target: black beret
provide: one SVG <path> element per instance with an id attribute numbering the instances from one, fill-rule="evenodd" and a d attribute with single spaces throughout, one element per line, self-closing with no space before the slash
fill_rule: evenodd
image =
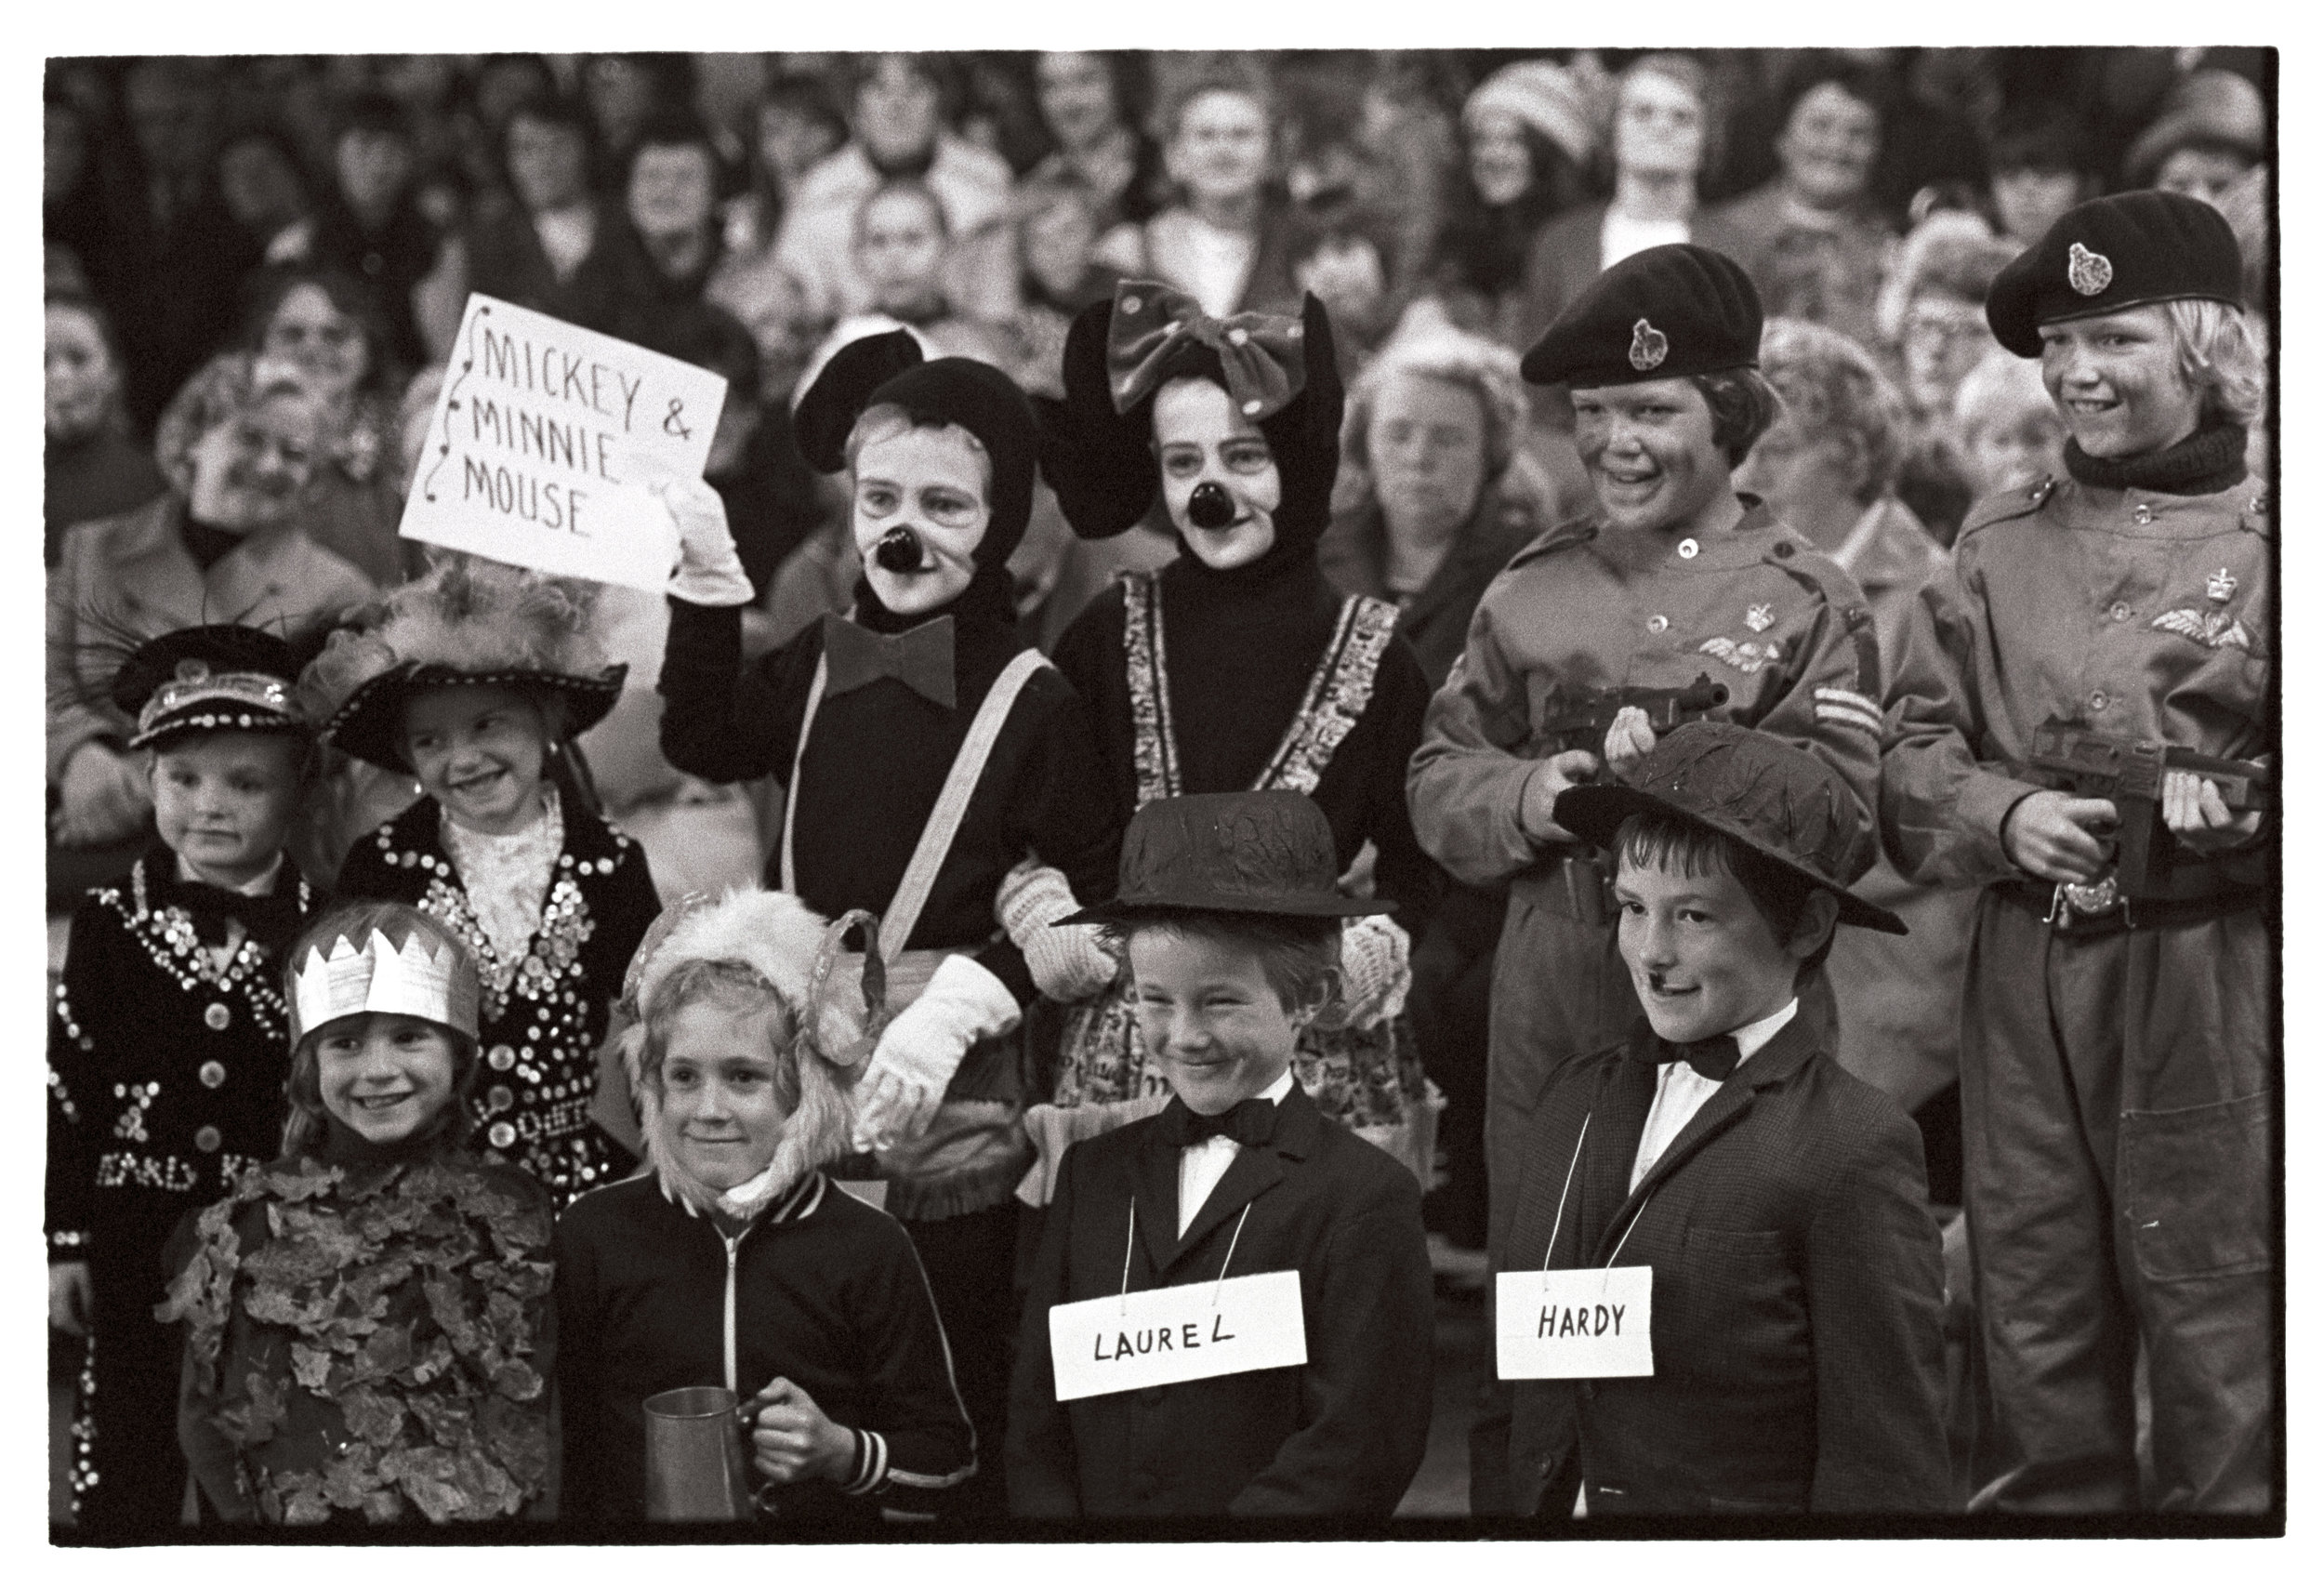
<path id="1" fill-rule="evenodd" d="M 2172 299 L 2207 298 L 2241 306 L 2242 258 L 2233 232 L 2225 218 L 2207 204 L 2177 193 L 2141 190 L 2086 202 L 2064 213 L 2038 243 L 2003 268 L 1987 294 L 1985 313 L 1998 342 L 2021 358 L 2040 355 L 2040 325 L 2110 313 Z"/>
<path id="2" fill-rule="evenodd" d="M 1522 374 L 1530 382 L 1592 388 L 1756 366 L 1763 322 L 1762 302 L 1741 266 L 1719 252 L 1687 243 L 1657 245 L 1625 258 L 1600 274 L 1565 311 L 1522 361 Z"/>

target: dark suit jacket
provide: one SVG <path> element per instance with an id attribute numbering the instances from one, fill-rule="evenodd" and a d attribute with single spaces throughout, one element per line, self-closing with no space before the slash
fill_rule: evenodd
<path id="1" fill-rule="evenodd" d="M 1179 1149 L 1163 1140 L 1152 1117 L 1074 1145 L 1062 1162 L 1022 1329 L 1006 1445 L 1010 1507 L 1017 1515 L 1389 1515 L 1418 1470 L 1425 1449 L 1432 1398 L 1433 1289 L 1416 1182 L 1396 1161 L 1326 1118 L 1297 1085 L 1286 1097 L 1272 1144 L 1242 1149 L 1182 1238 L 1177 1230 Z M 1307 1363 L 1057 1403 L 1047 1316 L 1051 1305 L 1119 1292 L 1133 1197 L 1138 1224 L 1127 1281 L 1131 1291 L 1205 1282 L 1220 1276 L 1246 1203 L 1252 1206 L 1233 1249 L 1233 1273 L 1300 1272 Z"/>
<path id="2" fill-rule="evenodd" d="M 1681 1132 L 1633 1194 L 1628 1181 L 1656 1086 L 1656 1067 L 1618 1046 L 1569 1059 L 1552 1077 L 1528 1125 L 1525 1171 L 1496 1270 L 1604 1266 L 1618 1244 L 1620 1265 L 1652 1265 L 1652 1378 L 1515 1383 L 1508 1461 L 1518 1511 L 1565 1515 L 1586 1481 L 1591 1513 L 1941 1512 L 1951 1508 L 1942 1414 L 1941 1260 L 1938 1232 L 1929 1213 L 1919 1130 L 1893 1100 L 1846 1073 L 1828 1055 L 1829 1029 L 1821 1013 L 1802 1012 L 1736 1071 Z M 1550 1239 L 1569 1166 L 1574 1183 L 1553 1249 Z"/>

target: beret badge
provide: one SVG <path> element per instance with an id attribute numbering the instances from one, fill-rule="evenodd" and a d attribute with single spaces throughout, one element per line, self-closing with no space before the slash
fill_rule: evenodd
<path id="1" fill-rule="evenodd" d="M 1646 318 L 1641 317 L 1635 323 L 1628 357 L 1631 366 L 1641 372 L 1650 371 L 1661 364 L 1669 353 L 1669 341 L 1666 336 L 1655 328 Z"/>
<path id="2" fill-rule="evenodd" d="M 2070 244 L 2067 272 L 2068 284 L 2081 297 L 2093 297 L 2105 291 L 2113 281 L 2114 267 L 2106 256 L 2090 250 L 2078 241 Z"/>

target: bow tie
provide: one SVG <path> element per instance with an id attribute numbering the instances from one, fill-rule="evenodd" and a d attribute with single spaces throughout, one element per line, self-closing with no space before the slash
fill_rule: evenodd
<path id="1" fill-rule="evenodd" d="M 1722 1082 L 1734 1073 L 1740 1061 L 1739 1047 L 1732 1035 L 1723 1034 L 1686 1043 L 1675 1043 L 1657 1038 L 1653 1039 L 1652 1058 L 1659 1065 L 1684 1059 L 1697 1074 L 1709 1080 Z"/>
<path id="2" fill-rule="evenodd" d="M 894 635 L 882 635 L 836 615 L 825 615 L 825 695 L 836 696 L 885 677 L 894 679 L 933 703 L 951 710 L 957 704 L 954 655 L 954 620 L 948 614 Z"/>
<path id="3" fill-rule="evenodd" d="M 1271 1141 L 1279 1106 L 1264 1098 L 1249 1098 L 1217 1115 L 1196 1115 L 1174 1095 L 1160 1116 L 1162 1136 L 1175 1146 L 1188 1147 L 1222 1135 L 1246 1147 L 1263 1145 Z"/>
<path id="4" fill-rule="evenodd" d="M 204 946 L 217 946 L 227 941 L 230 920 L 240 920 L 248 934 L 270 951 L 278 951 L 292 939 L 302 917 L 298 897 L 297 874 L 285 867 L 277 877 L 275 893 L 265 895 L 247 894 L 197 881 L 175 883 L 166 897 L 170 905 L 186 909 L 192 920 L 197 940 Z"/>
<path id="5" fill-rule="evenodd" d="M 1124 413 L 1159 387 L 1179 346 L 1190 340 L 1209 348 L 1218 356 L 1227 390 L 1236 409 L 1255 422 L 1277 412 L 1294 399 L 1304 385 L 1303 324 L 1296 317 L 1246 311 L 1221 321 L 1208 316 L 1192 297 L 1157 283 L 1138 280 L 1118 285 L 1108 332 L 1107 370 L 1116 411 Z"/>

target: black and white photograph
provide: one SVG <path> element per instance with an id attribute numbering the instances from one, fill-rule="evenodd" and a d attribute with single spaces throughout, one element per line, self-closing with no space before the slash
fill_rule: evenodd
<path id="1" fill-rule="evenodd" d="M 2278 548 L 2282 271 L 2302 54 L 2259 12 L 1934 16 L 1457 10 L 1438 40 L 1415 15 L 1047 8 L 1000 21 L 899 3 L 893 16 L 415 14 L 388 52 L 284 7 L 206 28 L 56 21 L 19 60 L 40 85 L 46 1147 L 35 1147 L 48 1274 L 43 1394 L 26 1361 L 14 1476 L 45 1486 L 48 1546 L 849 1544 L 1057 1566 L 1201 1543 L 1251 1567 L 1301 1543 L 1613 1542 L 1608 1557 L 1846 1555 L 2078 1557 L 2060 1537 L 2273 1559 L 2297 1529 L 2297 1190 L 2287 1192 L 2288 916 L 2298 932 Z M 10 612 L 32 660 L 29 549 Z"/>

